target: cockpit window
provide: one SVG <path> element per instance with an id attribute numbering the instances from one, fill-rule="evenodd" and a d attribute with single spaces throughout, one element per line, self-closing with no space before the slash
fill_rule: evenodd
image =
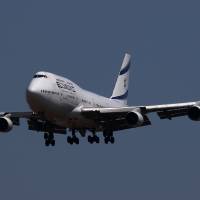
<path id="1" fill-rule="evenodd" d="M 47 76 L 45 75 L 36 74 L 36 76 L 35 74 L 33 78 L 47 78 Z"/>

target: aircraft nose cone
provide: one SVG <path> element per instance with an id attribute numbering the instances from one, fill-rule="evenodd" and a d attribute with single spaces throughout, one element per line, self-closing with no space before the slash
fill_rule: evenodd
<path id="1" fill-rule="evenodd" d="M 39 89 L 38 89 L 37 85 L 33 84 L 32 82 L 27 89 L 27 95 L 38 95 L 39 93 Z"/>
<path id="2" fill-rule="evenodd" d="M 36 81 L 32 81 L 28 87 L 26 91 L 26 95 L 27 101 L 29 105 L 33 111 L 38 112 L 42 110 L 43 106 L 43 97 L 42 99 L 40 84 Z"/>
<path id="3" fill-rule="evenodd" d="M 39 100 L 37 99 L 39 99 L 41 94 L 40 95 L 40 90 L 38 86 L 39 85 L 33 82 L 31 82 L 27 89 L 26 93 L 27 99 L 29 103 L 31 102 L 32 104 L 33 100 L 34 102 Z"/>

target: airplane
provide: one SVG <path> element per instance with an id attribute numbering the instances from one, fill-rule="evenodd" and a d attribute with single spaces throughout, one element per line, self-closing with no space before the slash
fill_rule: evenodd
<path id="1" fill-rule="evenodd" d="M 55 146 L 55 141 L 54 134 L 65 134 L 70 133 L 67 138 L 67 142 L 70 144 L 79 144 L 78 132 L 84 138 L 87 132 L 89 132 L 87 139 L 89 143 L 100 143 L 100 139 L 98 133 L 103 133 L 104 141 L 105 145 L 109 143 L 114 144 L 115 140 L 114 133 L 121 130 L 146 126 L 151 125 L 151 122 L 148 116 L 149 113 L 156 112 L 161 119 L 168 119 L 170 120 L 175 117 L 187 116 L 194 121 L 200 121 L 200 102 L 192 102 L 158 105 L 136 106 L 128 106 L 127 102 L 129 81 L 129 75 L 131 63 L 131 55 L 126 53 L 121 66 L 112 95 L 108 98 L 99 95 L 86 90 L 82 88 L 70 80 L 52 73 L 40 71 L 35 74 L 26 91 L 26 98 L 31 110 L 27 112 L 0 112 L 0 132 L 5 133 L 11 131 L 14 125 L 16 126 L 20 125 L 20 119 L 23 118 L 27 120 L 28 128 L 30 130 L 44 133 L 45 146 Z"/>

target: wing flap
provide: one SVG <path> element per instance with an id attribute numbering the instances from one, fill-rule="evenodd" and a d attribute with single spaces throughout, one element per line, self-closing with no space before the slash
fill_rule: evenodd
<path id="1" fill-rule="evenodd" d="M 184 116 L 188 114 L 188 108 L 184 108 L 182 109 L 166 110 L 157 112 L 157 113 L 161 120 L 162 119 L 167 119 L 171 120 L 172 118 Z"/>

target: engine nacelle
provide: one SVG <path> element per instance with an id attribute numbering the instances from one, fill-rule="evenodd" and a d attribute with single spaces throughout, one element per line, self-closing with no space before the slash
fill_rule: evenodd
<path id="1" fill-rule="evenodd" d="M 131 125 L 135 125 L 139 126 L 143 124 L 144 122 L 144 118 L 141 113 L 137 112 L 129 112 L 126 117 L 127 122 Z"/>
<path id="2" fill-rule="evenodd" d="M 198 106 L 193 106 L 193 107 L 189 109 L 188 114 L 188 116 L 191 120 L 196 121 L 200 121 L 200 107 Z"/>
<path id="3" fill-rule="evenodd" d="M 0 132 L 10 132 L 8 131 L 12 130 L 13 126 L 13 123 L 11 119 L 7 117 L 0 117 Z"/>

